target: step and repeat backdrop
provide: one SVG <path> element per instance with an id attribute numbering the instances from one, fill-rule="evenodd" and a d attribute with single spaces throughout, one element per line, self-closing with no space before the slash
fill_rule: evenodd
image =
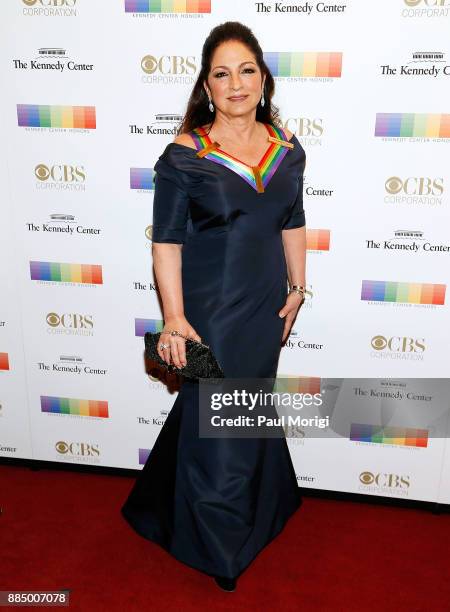
<path id="1" fill-rule="evenodd" d="M 177 381 L 149 368 L 143 357 L 143 333 L 160 329 L 162 315 L 153 276 L 151 252 L 154 163 L 175 134 L 200 67 L 202 44 L 213 26 L 234 19 L 253 28 L 276 82 L 275 99 L 283 124 L 297 135 L 305 150 L 304 203 L 307 221 L 307 297 L 280 357 L 278 376 L 289 377 L 297 392 L 328 392 L 321 412 L 330 418 L 330 426 L 320 438 L 301 425 L 286 432 L 300 486 L 450 503 L 449 385 L 449 283 L 450 0 L 307 1 L 301 0 L 9 0 L 1 6 L 1 61 L 2 71 L 0 173 L 0 456 L 141 469 L 178 393 Z"/>

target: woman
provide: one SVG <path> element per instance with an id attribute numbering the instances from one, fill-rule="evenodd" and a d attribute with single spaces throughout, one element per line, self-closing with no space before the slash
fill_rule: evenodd
<path id="1" fill-rule="evenodd" d="M 305 218 L 302 201 L 305 152 L 294 134 L 281 127 L 271 101 L 275 83 L 263 59 L 262 50 L 250 29 L 237 22 L 227 22 L 213 29 L 203 45 L 201 70 L 191 96 L 179 135 L 165 149 L 157 162 L 153 211 L 153 258 L 156 277 L 163 303 L 164 329 L 159 351 L 162 358 L 181 370 L 186 363 L 185 338 L 168 333 L 173 330 L 209 345 L 228 378 L 275 377 L 282 343 L 287 337 L 302 302 L 305 283 Z M 235 590 L 238 576 L 280 531 L 302 501 L 285 438 L 210 438 L 198 436 L 198 382 L 184 379 L 175 402 L 121 512 L 139 534 L 158 543 L 177 559 L 213 577 L 223 590 Z"/>

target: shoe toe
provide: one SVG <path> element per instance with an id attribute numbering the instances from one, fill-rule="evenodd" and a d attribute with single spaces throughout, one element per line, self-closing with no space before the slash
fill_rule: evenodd
<path id="1" fill-rule="evenodd" d="M 235 578 L 228 578 L 219 576 L 215 576 L 214 578 L 217 585 L 223 590 L 230 592 L 235 591 L 237 584 L 237 579 Z"/>

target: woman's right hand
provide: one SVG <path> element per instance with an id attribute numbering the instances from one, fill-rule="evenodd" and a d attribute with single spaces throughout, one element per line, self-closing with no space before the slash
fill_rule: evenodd
<path id="1" fill-rule="evenodd" d="M 168 333 L 162 333 L 176 330 L 185 336 L 197 341 L 201 342 L 201 338 L 183 315 L 165 319 L 165 324 L 158 343 L 158 353 L 169 365 L 171 362 L 178 368 L 184 367 L 187 364 L 185 347 L 186 339 L 178 336 L 173 336 Z M 160 349 L 161 342 L 171 345 L 168 348 Z"/>

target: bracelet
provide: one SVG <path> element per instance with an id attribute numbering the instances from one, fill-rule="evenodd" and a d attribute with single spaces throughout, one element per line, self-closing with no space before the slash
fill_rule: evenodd
<path id="1" fill-rule="evenodd" d="M 289 290 L 289 294 L 294 292 L 304 296 L 305 292 L 305 287 L 301 285 L 292 285 L 290 289 Z"/>

